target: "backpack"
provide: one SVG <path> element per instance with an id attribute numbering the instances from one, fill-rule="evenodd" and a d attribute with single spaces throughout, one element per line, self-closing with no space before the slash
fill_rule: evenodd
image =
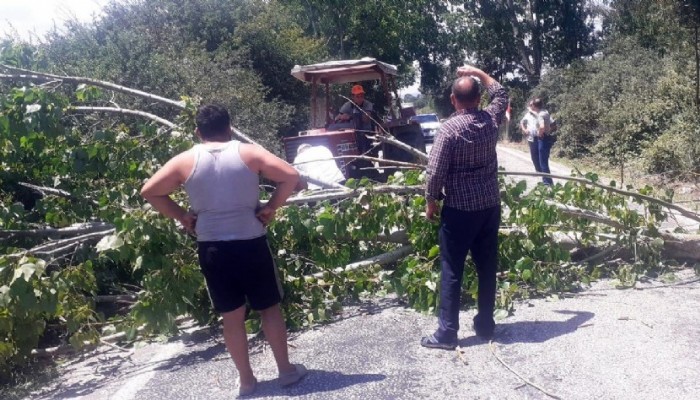
<path id="1" fill-rule="evenodd" d="M 559 128 L 559 124 L 557 120 L 553 118 L 551 118 L 549 130 L 548 134 L 552 135 L 556 135 L 556 132 L 557 134 Z"/>
<path id="2" fill-rule="evenodd" d="M 553 142 L 557 141 L 558 137 L 559 123 L 553 116 L 552 118 L 551 113 L 549 119 L 550 119 L 549 128 L 547 132 L 545 133 L 545 137 L 547 137 Z"/>

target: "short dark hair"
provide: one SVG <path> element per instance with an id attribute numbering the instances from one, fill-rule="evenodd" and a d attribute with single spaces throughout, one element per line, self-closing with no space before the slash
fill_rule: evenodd
<path id="1" fill-rule="evenodd" d="M 203 138 L 210 138 L 220 136 L 226 133 L 230 126 L 230 116 L 226 108 L 218 104 L 207 104 L 199 107 L 195 118 L 196 126 Z"/>
<path id="2" fill-rule="evenodd" d="M 533 106 L 538 109 L 542 109 L 544 104 L 542 99 L 540 98 L 536 98 L 531 101 L 532 106 Z"/>
<path id="3" fill-rule="evenodd" d="M 452 93 L 459 102 L 463 104 L 471 104 L 477 102 L 481 97 L 481 93 L 480 86 L 477 80 L 472 77 L 460 77 L 455 80 L 452 86 Z"/>

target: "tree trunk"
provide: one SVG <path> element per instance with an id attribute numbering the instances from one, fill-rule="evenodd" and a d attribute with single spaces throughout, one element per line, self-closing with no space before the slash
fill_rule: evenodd
<path id="1" fill-rule="evenodd" d="M 696 22 L 694 29 L 694 34 L 695 40 L 694 42 L 695 56 L 696 78 L 695 76 L 696 84 L 696 97 L 695 99 L 697 108 L 700 108 L 700 39 L 699 35 L 700 25 Z"/>

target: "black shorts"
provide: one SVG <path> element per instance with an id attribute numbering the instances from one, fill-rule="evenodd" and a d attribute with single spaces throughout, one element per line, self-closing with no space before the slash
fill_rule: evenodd
<path id="1" fill-rule="evenodd" d="M 265 235 L 255 239 L 224 241 L 198 242 L 198 253 L 201 269 L 206 280 L 210 298 L 215 310 L 220 313 L 232 311 L 244 305 L 247 300 L 251 308 L 255 310 L 262 310 L 270 307 L 282 301 L 282 289 L 278 276 L 278 272 Z"/>

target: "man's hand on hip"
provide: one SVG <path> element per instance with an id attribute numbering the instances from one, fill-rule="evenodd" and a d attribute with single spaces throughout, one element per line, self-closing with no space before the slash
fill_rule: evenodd
<path id="1" fill-rule="evenodd" d="M 274 208 L 270 207 L 266 205 L 262 207 L 256 212 L 256 216 L 264 226 L 267 226 L 274 219 L 276 211 Z"/>
<path id="2" fill-rule="evenodd" d="M 436 218 L 435 217 L 439 212 L 439 206 L 437 202 L 433 200 L 428 200 L 426 207 L 426 219 L 432 221 Z"/>
<path id="3" fill-rule="evenodd" d="M 178 220 L 181 224 L 186 233 L 192 235 L 196 235 L 195 229 L 197 220 L 197 215 L 191 210 L 186 213 L 180 218 Z"/>

